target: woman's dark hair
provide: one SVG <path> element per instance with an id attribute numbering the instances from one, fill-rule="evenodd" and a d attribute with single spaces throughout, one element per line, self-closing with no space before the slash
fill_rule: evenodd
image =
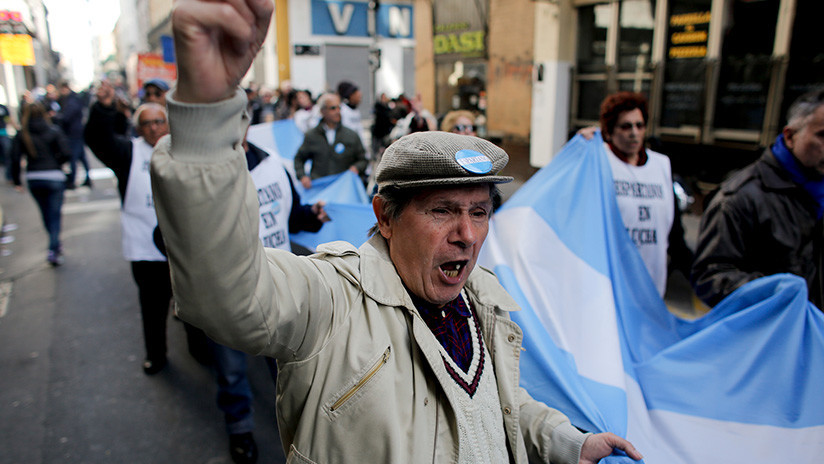
<path id="1" fill-rule="evenodd" d="M 20 134 L 27 153 L 29 157 L 34 158 L 37 156 L 36 148 L 31 137 L 29 128 L 31 120 L 43 119 L 49 122 L 50 118 L 47 110 L 44 104 L 36 101 L 37 102 L 25 103 L 21 110 L 21 127 Z"/>

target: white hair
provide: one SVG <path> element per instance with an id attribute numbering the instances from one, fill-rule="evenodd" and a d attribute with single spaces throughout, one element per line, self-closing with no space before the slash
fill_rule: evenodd
<path id="1" fill-rule="evenodd" d="M 800 130 L 804 128 L 813 114 L 824 104 L 824 87 L 819 89 L 806 93 L 797 99 L 790 107 L 787 114 L 787 126 L 795 130 Z"/>
<path id="2" fill-rule="evenodd" d="M 164 106 L 153 102 L 141 104 L 136 110 L 133 116 L 133 123 L 134 127 L 139 127 L 140 115 L 147 109 L 153 109 L 161 111 L 166 119 L 168 119 L 168 114 Z"/>

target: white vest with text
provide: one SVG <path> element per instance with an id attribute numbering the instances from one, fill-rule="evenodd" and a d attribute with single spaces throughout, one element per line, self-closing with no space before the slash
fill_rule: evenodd
<path id="1" fill-rule="evenodd" d="M 289 237 L 288 223 L 293 200 L 287 172 L 281 163 L 279 156 L 269 153 L 268 157 L 264 158 L 250 173 L 257 192 L 260 209 L 259 237 L 265 247 L 282 249 L 291 252 Z"/>
<path id="2" fill-rule="evenodd" d="M 132 159 L 121 214 L 123 256 L 129 261 L 166 261 L 166 257 L 162 254 L 155 244 L 153 238 L 154 231 L 157 226 L 157 218 L 153 203 L 149 166 L 153 148 L 141 136 L 132 140 Z"/>
<path id="3" fill-rule="evenodd" d="M 671 167 L 669 158 L 662 154 L 646 149 L 648 160 L 643 166 L 635 166 L 625 163 L 612 152 L 609 146 L 605 143 L 605 147 L 611 167 L 617 202 L 626 229 L 636 246 L 659 293 L 663 297 L 666 290 L 668 237 L 674 220 L 674 194 L 672 186 Z"/>

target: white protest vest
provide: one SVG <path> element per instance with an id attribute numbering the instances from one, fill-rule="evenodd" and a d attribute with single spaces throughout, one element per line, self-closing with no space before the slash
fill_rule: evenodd
<path id="1" fill-rule="evenodd" d="M 167 261 L 165 257 L 156 246 L 153 239 L 153 234 L 157 224 L 157 218 L 153 203 L 149 166 L 153 148 L 141 136 L 132 140 L 132 160 L 122 208 L 121 220 L 123 255 L 129 261 Z"/>
<path id="2" fill-rule="evenodd" d="M 672 186 L 670 161 L 666 156 L 650 150 L 646 150 L 648 161 L 642 166 L 635 166 L 625 163 L 612 152 L 605 142 L 606 149 L 611 167 L 618 206 L 626 229 L 636 246 L 662 298 L 666 290 L 667 274 L 667 260 L 668 238 L 674 219 L 674 194 Z"/>
<path id="3" fill-rule="evenodd" d="M 257 192 L 260 213 L 259 232 L 259 237 L 265 247 L 282 249 L 291 252 L 289 237 L 288 223 L 293 199 L 287 173 L 280 161 L 279 156 L 269 153 L 250 173 Z"/>

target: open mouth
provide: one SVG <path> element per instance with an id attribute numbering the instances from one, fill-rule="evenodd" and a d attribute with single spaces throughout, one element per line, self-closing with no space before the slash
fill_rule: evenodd
<path id="1" fill-rule="evenodd" d="M 459 276 L 462 270 L 467 265 L 467 261 L 454 261 L 445 263 L 440 266 L 440 268 L 444 275 L 449 278 L 455 278 Z"/>

